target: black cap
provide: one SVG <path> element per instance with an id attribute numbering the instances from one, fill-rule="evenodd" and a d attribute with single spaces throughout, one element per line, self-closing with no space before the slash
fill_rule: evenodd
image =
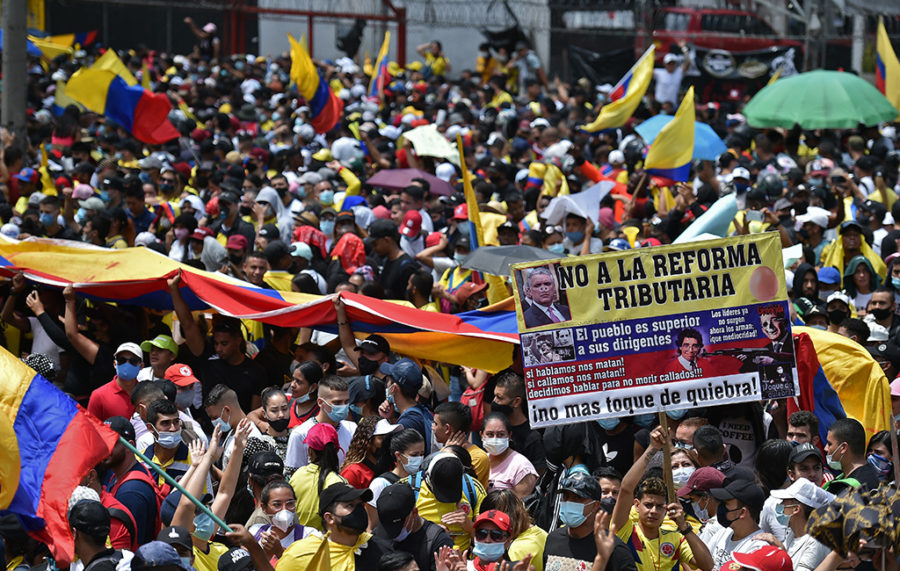
<path id="1" fill-rule="evenodd" d="M 583 472 L 577 472 L 563 479 L 558 489 L 558 493 L 568 491 L 586 499 L 595 500 L 600 500 L 602 497 L 602 490 L 596 478 Z"/>
<path id="2" fill-rule="evenodd" d="M 840 225 L 839 229 L 841 234 L 848 228 L 854 228 L 861 233 L 864 231 L 862 225 L 854 220 L 847 220 Z"/>
<path id="3" fill-rule="evenodd" d="M 341 211 L 336 214 L 335 225 L 337 225 L 343 222 L 348 222 L 356 223 L 355 215 L 350 211 Z"/>
<path id="4" fill-rule="evenodd" d="M 280 239 L 280 232 L 278 228 L 275 224 L 266 224 L 260 229 L 258 234 L 259 236 L 268 240 L 275 240 Z"/>
<path id="5" fill-rule="evenodd" d="M 235 192 L 227 190 L 220 193 L 218 200 L 219 203 L 223 203 L 223 202 L 231 204 L 238 204 L 240 200 L 239 196 Z"/>
<path id="6" fill-rule="evenodd" d="M 181 546 L 187 549 L 192 549 L 193 547 L 191 536 L 187 529 L 181 526 L 171 526 L 162 529 L 157 536 L 157 540 L 174 546 L 176 545 Z"/>
<path id="7" fill-rule="evenodd" d="M 251 556 L 248 551 L 240 546 L 229 550 L 218 558 L 218 571 L 241 571 L 253 568 Z"/>
<path id="8" fill-rule="evenodd" d="M 99 501 L 93 500 L 81 500 L 72 507 L 68 514 L 69 526 L 91 537 L 105 537 L 109 534 L 110 528 L 110 516 L 108 510 Z"/>
<path id="9" fill-rule="evenodd" d="M 416 500 L 412 488 L 406 483 L 398 482 L 383 489 L 376 503 L 379 521 L 390 538 L 394 538 L 401 532 L 404 522 L 415 506 Z"/>
<path id="10" fill-rule="evenodd" d="M 105 424 L 127 441 L 134 442 L 135 440 L 135 430 L 130 420 L 127 419 L 121 416 L 114 416 L 107 419 L 104 423 Z"/>
<path id="11" fill-rule="evenodd" d="M 874 345 L 868 346 L 866 348 L 873 357 L 887 359 L 896 368 L 900 368 L 900 347 L 891 342 L 881 342 Z"/>
<path id="12" fill-rule="evenodd" d="M 437 501 L 443 503 L 456 503 L 460 501 L 462 494 L 463 466 L 459 458 L 449 452 L 440 452 L 430 455 L 423 464 L 423 471 L 428 484 Z"/>
<path id="13" fill-rule="evenodd" d="M 711 495 L 716 499 L 720 501 L 735 499 L 754 510 L 758 512 L 762 510 L 765 500 L 765 496 L 762 490 L 756 483 L 746 480 L 735 480 L 728 484 L 723 488 L 715 488 L 710 491 Z"/>
<path id="14" fill-rule="evenodd" d="M 117 190 L 121 192 L 125 192 L 125 181 L 120 177 L 116 176 L 112 176 L 103 180 L 103 184 L 106 189 L 112 189 Z"/>
<path id="15" fill-rule="evenodd" d="M 289 246 L 283 241 L 278 239 L 269 242 L 264 248 L 263 252 L 270 265 L 274 265 L 278 261 L 285 257 L 290 255 L 291 251 Z"/>
<path id="16" fill-rule="evenodd" d="M 353 487 L 346 483 L 341 482 L 330 485 L 321 492 L 319 500 L 319 515 L 322 516 L 335 502 L 348 502 L 360 498 L 366 502 L 371 501 L 373 494 L 371 490 L 367 488 L 359 489 Z"/>
<path id="17" fill-rule="evenodd" d="M 397 239 L 399 236 L 398 226 L 391 220 L 377 219 L 370 224 L 368 231 L 371 238 L 376 239 L 388 237 Z"/>
<path id="18" fill-rule="evenodd" d="M 824 464 L 822 453 L 818 447 L 810 443 L 804 443 L 795 447 L 792 451 L 789 460 L 789 464 L 793 465 L 801 462 L 812 456 L 816 457 L 821 462 Z"/>
<path id="19" fill-rule="evenodd" d="M 370 334 L 366 339 L 359 343 L 355 349 L 358 352 L 360 352 L 372 354 L 380 352 L 387 354 L 390 354 L 390 346 L 388 342 L 384 337 L 377 334 Z"/>
<path id="20" fill-rule="evenodd" d="M 385 395 L 385 386 L 384 381 L 368 374 L 367 376 L 354 379 L 349 386 L 349 400 L 350 404 L 355 404 L 370 399 L 374 398 L 377 405 L 384 401 Z"/>
<path id="21" fill-rule="evenodd" d="M 278 474 L 283 474 L 284 470 L 284 464 L 281 458 L 274 452 L 266 450 L 266 451 L 257 452 L 250 460 L 249 465 L 249 473 L 256 476 L 265 477 Z"/>

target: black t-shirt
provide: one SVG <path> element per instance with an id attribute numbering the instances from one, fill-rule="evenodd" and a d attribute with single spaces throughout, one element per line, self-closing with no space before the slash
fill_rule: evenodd
<path id="1" fill-rule="evenodd" d="M 510 447 L 515 451 L 525 456 L 534 466 L 536 470 L 541 471 L 546 467 L 546 455 L 542 436 L 538 431 L 531 429 L 527 419 L 524 423 L 517 425 L 511 427 Z"/>
<path id="2" fill-rule="evenodd" d="M 98 342 L 98 349 L 92 366 L 90 372 L 90 390 L 93 390 L 109 382 L 116 374 L 114 359 L 116 347 L 106 342 Z"/>
<path id="3" fill-rule="evenodd" d="M 628 425 L 620 432 L 616 434 L 610 434 L 601 429 L 599 432 L 602 440 L 601 445 L 606 459 L 606 463 L 616 469 L 620 474 L 626 474 L 634 463 L 634 448 L 636 427 L 632 425 Z"/>
<path id="4" fill-rule="evenodd" d="M 267 344 L 255 357 L 253 361 L 260 365 L 266 372 L 266 386 L 282 387 L 287 382 L 285 377 L 290 374 L 290 368 L 293 358 L 290 354 L 281 352 L 274 348 L 271 344 Z"/>
<path id="5" fill-rule="evenodd" d="M 223 360 L 219 359 L 209 344 L 205 354 L 206 360 L 202 361 L 201 376 L 200 378 L 204 397 L 218 384 L 224 384 L 236 392 L 242 410 L 246 413 L 253 410 L 252 404 L 253 396 L 258 395 L 267 387 L 267 379 L 266 370 L 253 360 L 246 358 L 238 365 L 231 365 Z"/>
<path id="6" fill-rule="evenodd" d="M 878 487 L 881 482 L 876 469 L 871 464 L 867 463 L 849 474 L 847 477 L 856 479 L 864 489 L 874 489 Z"/>
<path id="7" fill-rule="evenodd" d="M 378 280 L 384 289 L 388 299 L 407 299 L 406 291 L 410 276 L 420 268 L 420 265 L 416 262 L 408 255 L 404 253 L 395 260 L 385 260 Z"/>
<path id="8" fill-rule="evenodd" d="M 380 558 L 385 554 L 393 551 L 390 542 L 374 535 L 367 543 L 366 547 L 361 550 L 355 557 L 355 568 L 358 570 L 364 570 L 377 569 Z"/>
<path id="9" fill-rule="evenodd" d="M 406 552 L 412 554 L 420 570 L 435 569 L 434 556 L 443 545 L 453 548 L 454 542 L 447 533 L 439 526 L 427 520 L 423 520 L 424 524 L 419 530 L 411 534 L 401 542 L 392 542 L 394 551 Z M 375 536 L 386 541 L 390 541 L 383 527 L 379 524 L 374 531 Z"/>
<path id="10" fill-rule="evenodd" d="M 561 563 L 567 559 L 586 562 L 588 569 L 592 565 L 597 553 L 595 541 L 592 533 L 578 539 L 570 537 L 565 528 L 558 528 L 547 535 L 544 551 L 544 569 L 559 568 Z M 620 538 L 614 537 L 615 545 L 610 561 L 606 565 L 607 569 L 619 571 L 636 571 L 635 561 L 627 545 Z M 553 564 L 555 558 L 557 563 Z"/>

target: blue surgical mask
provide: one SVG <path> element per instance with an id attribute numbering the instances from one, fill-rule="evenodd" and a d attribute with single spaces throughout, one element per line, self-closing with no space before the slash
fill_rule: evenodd
<path id="1" fill-rule="evenodd" d="M 776 519 L 781 526 L 787 526 L 790 518 L 790 516 L 784 514 L 784 505 L 780 503 L 775 506 Z"/>
<path id="2" fill-rule="evenodd" d="M 466 262 L 469 255 L 467 254 L 462 254 L 455 252 L 453 256 L 453 259 L 461 266 Z"/>
<path id="3" fill-rule="evenodd" d="M 131 364 L 132 363 L 125 363 L 116 365 L 116 371 L 118 378 L 125 380 L 132 380 L 136 379 L 138 374 L 140 371 L 140 366 Z"/>
<path id="4" fill-rule="evenodd" d="M 706 508 L 701 508 L 698 502 L 692 502 L 692 506 L 695 517 L 702 523 L 704 523 L 711 518 L 710 517 Z"/>
<path id="5" fill-rule="evenodd" d="M 552 244 L 547 247 L 548 252 L 555 254 L 561 255 L 565 253 L 565 245 L 561 242 L 557 242 L 559 243 Z"/>
<path id="6" fill-rule="evenodd" d="M 584 504 L 570 501 L 564 501 L 560 503 L 559 510 L 559 515 L 560 519 L 565 526 L 572 528 L 577 527 L 585 522 L 588 517 L 583 513 L 584 509 Z"/>
<path id="7" fill-rule="evenodd" d="M 173 449 L 178 447 L 182 442 L 182 433 L 180 429 L 175 432 L 162 432 L 157 434 L 156 440 L 159 445 L 167 449 Z"/>
<path id="8" fill-rule="evenodd" d="M 399 413 L 400 411 L 395 401 L 393 394 L 389 393 L 386 396 L 386 400 L 391 404 L 395 412 Z"/>
<path id="9" fill-rule="evenodd" d="M 194 536 L 202 541 L 209 541 L 213 535 L 215 528 L 215 523 L 209 515 L 204 512 L 201 512 L 194 517 L 194 525 L 195 529 L 193 533 Z"/>
<path id="10" fill-rule="evenodd" d="M 402 464 L 404 470 L 409 474 L 416 474 L 419 470 L 422 464 L 424 457 L 422 456 L 406 456 L 407 462 Z"/>
<path id="11" fill-rule="evenodd" d="M 350 410 L 350 411 L 360 419 L 363 415 L 363 411 L 362 407 L 356 404 L 351 404 L 350 406 L 349 404 Z"/>
<path id="12" fill-rule="evenodd" d="M 327 236 L 333 235 L 335 223 L 333 220 L 321 220 L 320 223 L 320 230 Z"/>
<path id="13" fill-rule="evenodd" d="M 221 433 L 225 434 L 231 430 L 231 426 L 230 423 L 226 422 L 220 417 L 212 421 L 214 427 L 219 426 Z"/>
<path id="14" fill-rule="evenodd" d="M 107 190 L 101 190 L 99 194 L 101 199 L 105 203 L 109 201 L 109 194 Z"/>
<path id="15" fill-rule="evenodd" d="M 580 231 L 575 232 L 566 232 L 566 237 L 574 244 L 581 243 L 584 239 L 584 232 Z"/>
<path id="16" fill-rule="evenodd" d="M 735 189 L 738 194 L 744 193 L 748 191 L 750 187 L 750 184 L 746 183 L 735 182 L 734 185 Z"/>
<path id="17" fill-rule="evenodd" d="M 892 277 L 891 279 L 891 283 L 894 288 L 899 289 L 900 289 L 900 277 Z"/>
<path id="18" fill-rule="evenodd" d="M 326 206 L 329 206 L 333 204 L 334 195 L 334 191 L 330 190 L 326 190 L 319 193 L 319 199 L 320 203 Z"/>
<path id="19" fill-rule="evenodd" d="M 608 430 L 612 430 L 616 428 L 620 423 L 620 418 L 607 418 L 605 419 L 599 419 L 596 421 L 603 429 Z"/>
<path id="20" fill-rule="evenodd" d="M 473 550 L 473 554 L 479 558 L 482 562 L 492 562 L 500 560 L 506 551 L 505 543 L 486 543 L 476 541 Z"/>
<path id="21" fill-rule="evenodd" d="M 665 411 L 668 417 L 674 420 L 679 420 L 683 418 L 687 413 L 688 409 L 674 409 L 676 410 L 671 410 Z"/>
<path id="22" fill-rule="evenodd" d="M 653 426 L 656 421 L 656 415 L 650 413 L 645 414 L 634 415 L 634 423 L 638 426 L 646 428 Z"/>
<path id="23" fill-rule="evenodd" d="M 331 410 L 326 412 L 327 415 L 333 422 L 338 423 L 346 419 L 349 413 L 349 405 L 332 405 L 329 403 Z"/>
<path id="24" fill-rule="evenodd" d="M 180 557 L 181 560 L 185 569 L 191 569 L 192 567 L 191 557 Z"/>
<path id="25" fill-rule="evenodd" d="M 44 228 L 48 228 L 54 225 L 56 221 L 56 217 L 51 214 L 47 213 L 41 213 L 39 219 Z"/>
<path id="26" fill-rule="evenodd" d="M 809 184 L 814 187 L 820 187 L 824 184 L 824 179 L 819 177 L 811 177 L 809 180 Z"/>

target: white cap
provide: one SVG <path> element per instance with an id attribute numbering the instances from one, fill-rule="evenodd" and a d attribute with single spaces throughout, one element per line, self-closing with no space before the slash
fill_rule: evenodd
<path id="1" fill-rule="evenodd" d="M 435 176 L 440 179 L 448 183 L 456 173 L 455 167 L 449 163 L 442 163 L 436 167 L 435 172 Z"/>
<path id="2" fill-rule="evenodd" d="M 399 424 L 391 424 L 388 420 L 381 418 L 376 424 L 374 431 L 373 436 L 386 435 L 394 432 L 403 429 L 403 426 Z"/>
<path id="3" fill-rule="evenodd" d="M 801 227 L 804 222 L 811 222 L 819 226 L 824 229 L 827 228 L 830 212 L 819 207 L 809 206 L 806 213 L 796 217 L 797 227 Z"/>
<path id="4" fill-rule="evenodd" d="M 290 256 L 299 257 L 305 258 L 307 261 L 311 261 L 312 256 L 312 252 L 310 246 L 303 242 L 294 242 L 291 246 Z"/>
<path id="5" fill-rule="evenodd" d="M 664 64 L 666 64 L 674 62 L 679 62 L 680 58 L 678 55 L 671 53 L 666 53 L 663 59 Z"/>
<path id="6" fill-rule="evenodd" d="M 852 303 L 851 299 L 847 294 L 842 291 L 836 291 L 830 294 L 826 300 L 826 307 L 831 301 L 836 300 L 844 302 L 848 307 L 852 307 Z"/>
<path id="7" fill-rule="evenodd" d="M 790 499 L 794 499 L 806 506 L 816 509 L 828 505 L 835 499 L 834 495 L 826 491 L 804 478 L 800 478 L 795 481 L 787 488 L 783 490 L 771 490 L 771 496 L 779 500 Z"/>
<path id="8" fill-rule="evenodd" d="M 530 122 L 530 127 L 533 129 L 539 127 L 544 127 L 546 128 L 551 126 L 547 119 L 541 117 L 535 119 Z"/>
<path id="9" fill-rule="evenodd" d="M 737 178 L 741 178 L 745 179 L 749 181 L 751 177 L 750 172 L 746 168 L 742 167 L 738 167 L 732 170 L 731 175 L 732 179 Z"/>
<path id="10" fill-rule="evenodd" d="M 392 125 L 388 125 L 378 130 L 378 133 L 387 138 L 392 140 L 396 140 L 402 133 L 402 129 Z"/>
<path id="11" fill-rule="evenodd" d="M 889 336 L 888 329 L 873 320 L 866 320 L 866 324 L 869 326 L 870 334 L 867 340 L 868 342 L 887 341 Z"/>
<path id="12" fill-rule="evenodd" d="M 141 347 L 135 343 L 131 342 L 121 343 L 117 349 L 114 355 L 118 355 L 123 352 L 127 351 L 142 359 L 143 357 L 143 353 Z"/>
<path id="13" fill-rule="evenodd" d="M 608 163 L 613 164 L 623 164 L 625 161 L 624 153 L 617 149 L 610 151 L 608 158 Z"/>

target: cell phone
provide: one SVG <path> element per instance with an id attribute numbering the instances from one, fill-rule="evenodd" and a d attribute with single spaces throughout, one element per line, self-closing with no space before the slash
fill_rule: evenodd
<path id="1" fill-rule="evenodd" d="M 746 220 L 751 221 L 762 222 L 764 219 L 764 215 L 761 211 L 753 210 L 748 210 L 746 214 Z"/>

